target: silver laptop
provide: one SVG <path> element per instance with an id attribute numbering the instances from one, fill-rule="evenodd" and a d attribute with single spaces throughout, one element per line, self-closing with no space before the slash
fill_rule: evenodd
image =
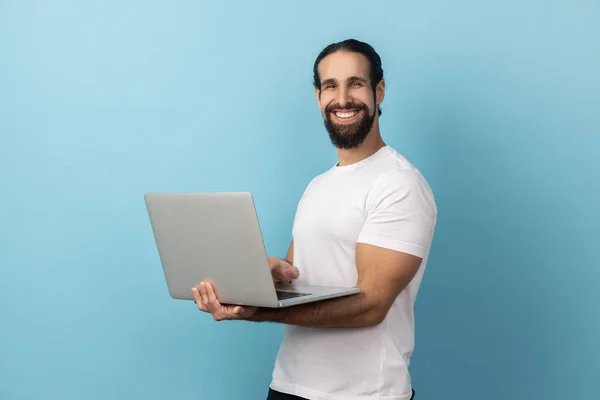
<path id="1" fill-rule="evenodd" d="M 212 282 L 218 299 L 221 303 L 275 308 L 295 305 L 359 293 L 359 289 L 354 287 L 332 287 L 291 284 L 275 284 L 272 279 L 264 243 L 252 195 L 246 192 L 227 192 L 223 193 L 148 193 L 144 196 L 159 255 L 170 296 L 175 299 L 194 300 L 191 288 L 203 281 Z"/>

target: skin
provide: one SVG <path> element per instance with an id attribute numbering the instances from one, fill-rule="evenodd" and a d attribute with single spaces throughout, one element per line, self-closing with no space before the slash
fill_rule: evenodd
<path id="1" fill-rule="evenodd" d="M 259 322 L 274 322 L 302 326 L 335 328 L 373 326 L 382 322 L 399 293 L 410 283 L 420 267 L 422 259 L 412 255 L 367 244 L 356 243 L 356 263 L 358 278 L 356 286 L 361 289 L 360 294 L 281 309 L 274 309 L 223 305 L 217 300 L 214 289 L 210 283 L 202 282 L 192 289 L 198 309 L 211 314 L 215 320 L 245 320 Z M 369 60 L 361 54 L 339 51 L 324 58 L 318 67 L 321 80 L 321 87 L 314 89 L 318 105 L 324 117 L 326 107 L 331 104 L 344 105 L 350 101 L 366 104 L 370 114 L 376 116 L 371 130 L 361 146 L 350 149 L 337 149 L 339 166 L 350 165 L 372 155 L 385 145 L 380 133 L 376 106 L 383 102 L 385 93 L 385 81 L 378 82 L 374 92 L 369 79 Z M 274 282 L 290 281 L 298 278 L 298 269 L 293 266 L 293 240 L 290 245 L 285 259 L 268 258 Z M 336 124 L 348 124 L 363 116 L 359 115 L 349 120 L 331 116 Z"/>
<path id="2" fill-rule="evenodd" d="M 381 80 L 376 86 L 374 95 L 369 77 L 370 68 L 368 59 L 361 54 L 345 52 L 336 52 L 324 58 L 318 67 L 321 80 L 321 88 L 315 88 L 316 101 L 324 118 L 326 113 L 326 108 L 330 105 L 344 106 L 347 102 L 356 102 L 366 104 L 371 115 L 376 114 L 376 107 L 384 101 L 385 93 L 385 81 Z M 350 149 L 337 149 L 338 165 L 343 166 L 350 165 L 370 156 L 386 145 L 380 135 L 379 118 L 377 114 L 372 127 L 367 137 L 359 147 Z M 333 121 L 339 125 L 350 124 L 356 120 L 342 120 L 332 115 Z M 355 118 L 363 116 L 359 114 Z"/>

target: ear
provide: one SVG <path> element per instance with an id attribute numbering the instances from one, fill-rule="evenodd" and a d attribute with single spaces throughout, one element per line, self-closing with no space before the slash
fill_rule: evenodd
<path id="1" fill-rule="evenodd" d="M 377 83 L 375 97 L 377 105 L 379 105 L 384 101 L 385 93 L 385 80 L 382 79 L 378 84 Z"/>
<path id="2" fill-rule="evenodd" d="M 321 108 L 321 93 L 320 89 L 319 89 L 315 87 L 314 90 L 315 90 L 315 94 L 317 102 L 319 108 Z"/>

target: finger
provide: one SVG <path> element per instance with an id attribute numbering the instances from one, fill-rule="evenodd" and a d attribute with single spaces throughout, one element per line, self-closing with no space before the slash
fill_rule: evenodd
<path id="1" fill-rule="evenodd" d="M 229 319 L 241 319 L 246 318 L 249 313 L 247 308 L 242 306 L 235 306 L 232 311 L 233 316 Z"/>
<path id="2" fill-rule="evenodd" d="M 214 310 L 217 310 L 221 308 L 221 306 L 220 302 L 216 299 L 216 294 L 213 287 L 211 283 L 207 283 L 205 284 L 207 296 L 207 303 L 210 308 Z"/>
<path id="3" fill-rule="evenodd" d="M 281 262 L 271 267 L 271 271 L 274 277 L 275 276 L 285 276 L 289 267 L 288 263 L 282 262 Z"/>
<path id="4" fill-rule="evenodd" d="M 277 258 L 273 256 L 272 256 L 268 258 L 268 260 L 269 266 L 271 270 L 272 271 L 277 268 L 280 264 L 280 260 Z"/>
<path id="5" fill-rule="evenodd" d="M 255 307 L 249 307 L 237 306 L 233 308 L 233 313 L 237 319 L 243 319 L 248 318 L 255 314 L 257 312 L 257 308 Z"/>
<path id="6" fill-rule="evenodd" d="M 197 287 L 193 287 L 192 290 L 196 305 L 201 311 L 206 311 L 205 307 L 204 307 L 200 293 Z"/>
<path id="7" fill-rule="evenodd" d="M 200 291 L 201 301 L 203 305 L 203 307 L 209 311 L 210 311 L 209 305 L 207 299 L 208 298 L 207 295 L 206 286 L 205 282 L 201 282 L 200 287 Z"/>
<path id="8" fill-rule="evenodd" d="M 193 287 L 192 290 L 193 295 L 194 299 L 194 302 L 198 305 L 200 305 L 201 301 L 200 293 L 199 292 L 197 287 Z"/>
<path id="9" fill-rule="evenodd" d="M 233 309 L 233 313 L 237 315 L 242 315 L 243 313 L 243 307 L 239 306 L 235 306 Z"/>
<path id="10" fill-rule="evenodd" d="M 299 274 L 299 271 L 297 267 L 292 266 L 288 264 L 283 268 L 281 272 L 285 279 L 294 279 L 298 278 Z"/>
<path id="11" fill-rule="evenodd" d="M 299 276 L 299 269 L 296 267 L 292 266 L 291 273 L 291 278 L 293 279 L 297 279 Z"/>

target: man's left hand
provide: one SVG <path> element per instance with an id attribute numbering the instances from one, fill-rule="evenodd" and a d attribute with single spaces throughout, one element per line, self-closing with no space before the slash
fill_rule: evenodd
<path id="1" fill-rule="evenodd" d="M 202 282 L 192 289 L 197 306 L 199 310 L 212 314 L 215 321 L 230 320 L 242 320 L 252 317 L 257 312 L 258 308 L 235 305 L 222 305 L 217 299 L 214 288 L 210 282 Z"/>

